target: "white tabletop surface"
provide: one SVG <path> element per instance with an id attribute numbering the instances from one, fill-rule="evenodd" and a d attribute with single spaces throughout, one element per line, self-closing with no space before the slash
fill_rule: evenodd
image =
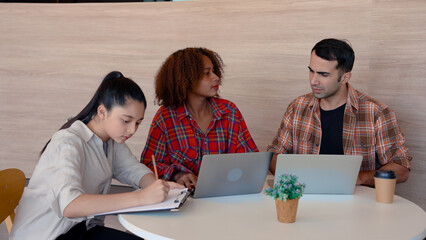
<path id="1" fill-rule="evenodd" d="M 148 240 L 161 239 L 313 239 L 422 239 L 426 234 L 426 212 L 415 204 L 396 195 L 393 204 L 383 204 L 375 202 L 375 190 L 367 187 L 356 187 L 354 195 L 304 195 L 300 200 L 295 223 L 280 223 L 277 219 L 274 199 L 260 194 L 255 194 L 223 197 L 196 199 L 189 198 L 179 212 L 161 211 L 119 215 L 119 220 L 122 225 L 131 232 Z"/>

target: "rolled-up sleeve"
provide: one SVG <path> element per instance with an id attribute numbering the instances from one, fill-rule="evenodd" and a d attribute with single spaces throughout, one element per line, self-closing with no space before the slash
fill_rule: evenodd
<path id="1" fill-rule="evenodd" d="M 238 130 L 236 131 L 237 135 L 236 140 L 231 143 L 236 145 L 235 150 L 235 152 L 241 153 L 244 152 L 257 152 L 259 151 L 249 131 L 245 121 L 241 113 L 235 105 L 236 113 L 236 121 L 238 126 Z"/>
<path id="2" fill-rule="evenodd" d="M 167 127 L 161 114 L 159 111 L 154 118 L 150 128 L 146 144 L 142 153 L 140 161 L 142 163 L 148 167 L 153 170 L 152 160 L 152 156 L 155 156 L 156 162 L 156 166 L 158 173 L 159 177 L 165 180 L 170 180 L 172 175 L 175 170 L 187 172 L 191 172 L 190 170 L 186 170 L 184 166 L 179 163 L 179 161 L 183 161 L 183 159 L 174 159 L 168 151 L 168 144 L 170 144 L 166 136 L 166 129 Z"/>
<path id="3" fill-rule="evenodd" d="M 119 181 L 126 184 L 133 186 L 135 188 L 139 188 L 139 183 L 142 177 L 147 174 L 152 172 L 148 167 L 140 163 L 137 158 L 133 154 L 126 144 L 114 143 L 114 148 L 113 171 L 113 177 Z"/>
<path id="4" fill-rule="evenodd" d="M 376 136 L 376 150 L 379 162 L 383 165 L 391 163 L 395 163 L 400 165 L 408 169 L 411 169 L 411 162 L 412 157 L 408 155 L 408 151 L 405 145 L 405 139 L 402 133 L 399 128 L 394 112 L 387 107 L 383 110 L 379 116 L 375 124 L 375 128 L 377 129 Z"/>
<path id="5" fill-rule="evenodd" d="M 291 102 L 293 103 L 290 103 L 283 117 L 279 128 L 278 129 L 276 134 L 271 144 L 267 146 L 267 151 L 270 152 L 279 153 L 277 154 L 284 153 L 293 153 L 293 128 L 292 124 L 294 115 L 294 110 L 293 108 L 295 101 Z"/>
<path id="6" fill-rule="evenodd" d="M 82 186 L 82 171 L 85 163 L 82 149 L 82 145 L 76 142 L 68 141 L 70 142 L 63 142 L 56 146 L 56 151 L 55 155 L 57 158 L 55 162 L 55 166 L 52 170 L 51 174 L 53 175 L 48 177 L 55 180 L 46 181 L 48 184 L 48 191 L 46 196 L 47 200 L 55 214 L 60 218 L 64 217 L 63 213 L 66 207 L 74 200 L 81 195 L 85 193 Z M 73 220 L 81 221 L 82 218 L 76 218 Z"/>

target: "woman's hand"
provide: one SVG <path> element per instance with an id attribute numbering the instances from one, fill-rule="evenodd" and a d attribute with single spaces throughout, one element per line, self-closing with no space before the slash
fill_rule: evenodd
<path id="1" fill-rule="evenodd" d="M 159 179 L 154 182 L 143 190 L 136 192 L 140 195 L 137 197 L 143 201 L 142 205 L 146 205 L 158 203 L 163 201 L 167 198 L 169 190 L 172 189 L 176 188 L 180 189 L 185 187 L 184 186 L 175 182 L 170 182 Z"/>
<path id="2" fill-rule="evenodd" d="M 169 182 L 162 180 L 155 180 L 155 176 L 151 174 L 153 176 L 149 176 L 145 179 L 147 185 L 150 180 L 152 183 L 145 188 L 137 191 L 113 194 L 83 194 L 79 196 L 66 206 L 63 213 L 66 217 L 70 218 L 83 217 L 99 213 L 113 211 L 120 209 L 143 205 L 155 204 L 164 201 L 167 197 L 170 189 L 177 188 L 184 188 L 184 186 L 174 182 Z"/>
<path id="3" fill-rule="evenodd" d="M 138 194 L 138 197 L 141 201 L 141 205 L 146 205 L 158 203 L 163 201 L 167 198 L 169 190 L 170 190 L 170 186 L 168 182 L 159 179 L 144 189 L 140 191 L 134 192 Z"/>
<path id="4" fill-rule="evenodd" d="M 191 173 L 181 172 L 178 173 L 174 175 L 174 180 L 176 183 L 184 185 L 186 187 L 191 190 L 191 189 L 195 188 L 195 187 L 197 183 L 197 176 Z"/>

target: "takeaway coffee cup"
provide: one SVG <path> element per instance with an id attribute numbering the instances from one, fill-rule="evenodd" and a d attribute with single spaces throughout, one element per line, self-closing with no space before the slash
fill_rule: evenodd
<path id="1" fill-rule="evenodd" d="M 393 201 L 394 194 L 395 190 L 396 180 L 397 177 L 394 171 L 388 170 L 377 170 L 374 175 L 375 184 L 376 196 L 376 202 L 391 204 Z"/>

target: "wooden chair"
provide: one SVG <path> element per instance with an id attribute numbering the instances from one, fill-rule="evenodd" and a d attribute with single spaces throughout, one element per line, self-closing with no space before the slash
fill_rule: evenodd
<path id="1" fill-rule="evenodd" d="M 24 173 L 18 169 L 11 168 L 0 171 L 0 224 L 6 219 L 6 224 L 9 234 L 10 234 L 15 215 L 14 209 L 16 208 L 23 193 L 26 181 Z"/>

